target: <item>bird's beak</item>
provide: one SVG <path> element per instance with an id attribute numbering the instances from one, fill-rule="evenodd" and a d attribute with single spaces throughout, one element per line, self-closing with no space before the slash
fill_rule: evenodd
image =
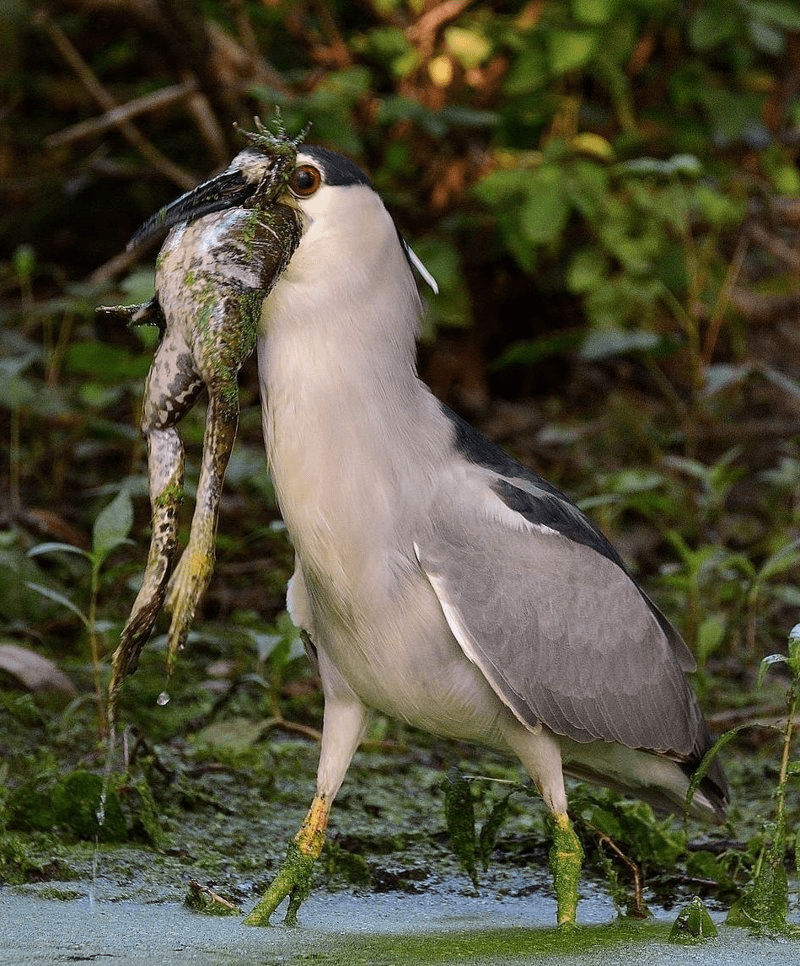
<path id="1" fill-rule="evenodd" d="M 128 251 L 147 239 L 179 223 L 189 221 L 209 213 L 239 206 L 257 190 L 258 182 L 246 180 L 241 171 L 235 170 L 225 172 L 199 185 L 191 191 L 184 194 L 155 213 L 134 234 L 127 245 Z"/>

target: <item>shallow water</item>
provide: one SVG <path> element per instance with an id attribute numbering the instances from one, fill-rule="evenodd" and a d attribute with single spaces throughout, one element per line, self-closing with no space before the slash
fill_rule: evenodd
<path id="1" fill-rule="evenodd" d="M 500 898 L 487 894 L 465 896 L 445 885 L 426 893 L 315 894 L 302 907 L 299 927 L 248 928 L 236 917 L 214 917 L 194 913 L 176 901 L 130 901 L 113 882 L 97 882 L 94 892 L 72 899 L 52 899 L 56 888 L 81 892 L 80 883 L 50 883 L 45 887 L 30 886 L 0 891 L 0 964 L 20 966 L 86 961 L 174 966 L 192 963 L 266 966 L 317 963 L 383 966 L 410 964 L 482 963 L 486 966 L 546 962 L 575 966 L 679 966 L 721 966 L 744 963 L 783 966 L 800 963 L 800 941 L 779 941 L 750 938 L 744 931 L 720 926 L 720 937 L 689 948 L 667 942 L 673 916 L 663 913 L 644 923 L 617 921 L 611 901 L 600 893 L 583 897 L 579 914 L 582 927 L 566 938 L 553 930 L 554 904 L 549 897 Z"/>

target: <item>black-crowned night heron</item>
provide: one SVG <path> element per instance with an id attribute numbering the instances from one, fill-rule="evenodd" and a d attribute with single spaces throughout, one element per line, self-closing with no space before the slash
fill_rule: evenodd
<path id="1" fill-rule="evenodd" d="M 434 734 L 481 744 L 518 756 L 551 812 L 554 842 L 551 855 L 560 924 L 575 922 L 581 847 L 569 821 L 564 774 L 618 788 L 667 810 L 683 810 L 690 774 L 712 743 L 687 677 L 695 663 L 680 636 L 638 584 L 608 541 L 567 497 L 505 454 L 438 401 L 416 375 L 415 345 L 422 309 L 407 248 L 377 193 L 359 167 L 327 149 L 302 146 L 282 200 L 296 208 L 302 218 L 299 245 L 263 305 L 257 346 L 266 448 L 278 503 L 297 555 L 287 606 L 318 667 L 326 701 L 316 796 L 276 878 L 246 921 L 262 925 L 287 896 L 290 923 L 307 892 L 312 864 L 323 848 L 329 811 L 374 709 Z M 722 819 L 728 794 L 725 775 L 715 762 L 692 799 L 692 815 Z"/>

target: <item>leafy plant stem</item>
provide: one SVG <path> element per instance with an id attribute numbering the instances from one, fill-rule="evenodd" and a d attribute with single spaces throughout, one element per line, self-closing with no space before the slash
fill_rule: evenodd
<path id="1" fill-rule="evenodd" d="M 704 371 L 711 363 L 721 329 L 725 308 L 728 303 L 731 291 L 740 274 L 749 245 L 749 239 L 746 233 L 742 233 L 737 245 L 732 259 L 713 309 L 701 354 L 701 364 Z"/>
<path id="2" fill-rule="evenodd" d="M 789 833 L 786 812 L 786 790 L 790 771 L 794 771 L 797 763 L 789 761 L 794 729 L 794 718 L 800 698 L 800 625 L 796 625 L 789 635 L 788 656 L 773 654 L 763 659 L 759 670 L 758 685 L 762 681 L 767 669 L 774 663 L 787 663 L 792 676 L 787 698 L 787 718 L 782 730 L 783 740 L 779 778 L 775 794 L 776 810 L 769 841 L 762 851 L 755 869 L 752 882 L 740 901 L 730 912 L 728 921 L 735 925 L 743 925 L 760 935 L 776 935 L 795 934 L 798 930 L 787 922 L 789 888 L 786 867 L 786 857 Z"/>
<path id="3" fill-rule="evenodd" d="M 673 316 L 685 333 L 691 357 L 693 386 L 695 390 L 701 389 L 702 383 L 702 374 L 700 368 L 700 339 L 696 321 L 687 311 L 676 296 L 665 287 L 662 294 L 665 300 L 672 310 Z"/>
<path id="4" fill-rule="evenodd" d="M 794 729 L 794 723 L 800 692 L 800 675 L 797 668 L 791 665 L 792 669 L 792 683 L 790 687 L 787 702 L 787 717 L 786 724 L 783 734 L 783 744 L 779 779 L 776 794 L 776 822 L 777 826 L 776 841 L 780 838 L 782 846 L 786 835 L 786 793 L 791 747 Z M 783 847 L 781 853 L 781 862 L 783 859 Z"/>
<path id="5" fill-rule="evenodd" d="M 47 386 L 54 387 L 58 384 L 61 368 L 72 337 L 74 327 L 75 313 L 67 312 L 64 317 L 59 329 L 57 338 L 49 356 L 46 380 Z"/>

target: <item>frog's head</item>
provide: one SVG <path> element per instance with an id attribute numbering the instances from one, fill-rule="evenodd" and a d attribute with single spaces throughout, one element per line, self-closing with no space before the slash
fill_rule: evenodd
<path id="1" fill-rule="evenodd" d="M 141 226 L 129 243 L 129 248 L 176 225 L 190 222 L 207 214 L 238 208 L 266 210 L 288 205 L 299 217 L 301 239 L 290 247 L 301 249 L 292 258 L 303 262 L 303 251 L 315 253 L 307 257 L 313 266 L 321 251 L 327 251 L 335 259 L 338 244 L 346 247 L 355 236 L 380 259 L 386 247 L 399 241 L 406 258 L 436 293 L 438 289 L 435 281 L 400 235 L 365 173 L 351 160 L 326 148 L 302 144 L 302 137 L 292 138 L 285 134 L 278 118 L 271 131 L 256 119 L 256 132 L 243 132 L 250 144 L 235 157 L 227 169 L 163 208 Z M 376 264 L 375 275 L 382 270 Z"/>
<path id="2" fill-rule="evenodd" d="M 210 213 L 237 207 L 266 207 L 275 202 L 286 187 L 295 168 L 297 153 L 303 135 L 293 138 L 286 135 L 278 117 L 274 131 L 266 127 L 256 118 L 256 132 L 240 131 L 250 143 L 223 172 L 199 185 L 162 208 L 139 228 L 128 243 L 130 249 L 178 224 L 191 221 Z"/>

